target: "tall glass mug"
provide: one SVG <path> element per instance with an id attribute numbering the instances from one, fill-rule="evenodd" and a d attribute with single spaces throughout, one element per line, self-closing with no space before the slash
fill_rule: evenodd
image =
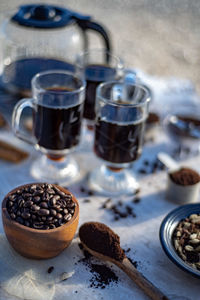
<path id="1" fill-rule="evenodd" d="M 90 51 L 80 54 L 77 58 L 76 65 L 77 71 L 86 81 L 86 91 L 84 109 L 84 120 L 85 118 L 88 129 L 93 129 L 94 122 L 95 118 L 95 107 L 96 89 L 99 84 L 103 82 L 118 80 L 123 77 L 124 66 L 120 58 L 113 55 L 104 49 L 91 49 Z"/>
<path id="2" fill-rule="evenodd" d="M 31 169 L 31 174 L 36 178 L 43 181 L 56 182 L 63 184 L 71 183 L 77 179 L 80 173 L 78 164 L 72 157 L 67 155 L 79 144 L 81 131 L 81 125 L 83 113 L 83 105 L 85 97 L 85 81 L 71 73 L 65 71 L 55 70 L 40 73 L 34 76 L 32 80 L 32 90 L 33 98 L 28 99 L 23 99 L 17 103 L 14 109 L 12 119 L 12 126 L 15 134 L 21 139 L 32 144 L 40 151 L 44 154 L 40 158 L 33 162 Z M 20 122 L 22 112 L 25 107 L 32 107 L 33 115 L 33 124 L 32 137 L 21 130 Z"/>
<path id="3" fill-rule="evenodd" d="M 102 162 L 101 167 L 96 169 L 90 174 L 89 181 L 89 185 L 92 189 L 105 194 L 133 194 L 135 190 L 137 190 L 139 186 L 133 174 L 132 163 L 138 159 L 141 154 L 142 150 L 143 137 L 144 133 L 145 121 L 148 115 L 148 106 L 150 100 L 148 91 L 142 86 L 135 84 L 119 82 L 109 82 L 101 84 L 97 89 L 96 108 L 95 134 L 94 145 L 94 151 L 96 155 Z"/>

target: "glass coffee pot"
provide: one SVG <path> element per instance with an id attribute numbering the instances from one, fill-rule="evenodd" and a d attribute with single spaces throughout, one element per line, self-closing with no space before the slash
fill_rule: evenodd
<path id="1" fill-rule="evenodd" d="M 1 80 L 4 87 L 11 92 L 18 93 L 24 96 L 30 96 L 31 84 L 32 77 L 37 73 L 48 70 L 57 69 L 68 71 L 74 71 L 74 64 L 77 54 L 88 49 L 88 38 L 87 31 L 92 30 L 99 34 L 103 41 L 103 47 L 110 52 L 110 43 L 108 35 L 106 31 L 100 24 L 93 22 L 90 16 L 86 16 L 56 5 L 38 4 L 29 4 L 20 6 L 18 11 L 4 20 L 1 27 L 0 65 Z"/>

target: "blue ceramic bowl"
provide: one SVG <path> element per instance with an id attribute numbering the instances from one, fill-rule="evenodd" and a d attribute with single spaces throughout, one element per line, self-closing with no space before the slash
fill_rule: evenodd
<path id="1" fill-rule="evenodd" d="M 191 274 L 196 277 L 200 278 L 200 271 L 195 269 L 183 261 L 178 255 L 173 245 L 172 238 L 173 233 L 176 227 L 181 220 L 184 219 L 190 215 L 196 213 L 200 213 L 200 204 L 188 204 L 179 207 L 170 212 L 164 219 L 161 224 L 160 229 L 160 241 L 164 251 L 171 260 L 173 262 L 179 267 L 183 270 Z"/>

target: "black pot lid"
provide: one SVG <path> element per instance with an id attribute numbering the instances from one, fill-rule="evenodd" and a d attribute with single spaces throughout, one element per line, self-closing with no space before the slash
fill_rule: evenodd
<path id="1" fill-rule="evenodd" d="M 29 5 L 24 5 L 20 6 L 18 12 L 10 19 L 13 21 L 19 24 L 20 25 L 28 27 L 43 28 L 57 28 L 66 26 L 78 19 L 79 20 L 89 20 L 92 18 L 89 16 L 85 16 L 72 11 L 65 8 L 52 5 L 42 4 L 33 4 Z"/>

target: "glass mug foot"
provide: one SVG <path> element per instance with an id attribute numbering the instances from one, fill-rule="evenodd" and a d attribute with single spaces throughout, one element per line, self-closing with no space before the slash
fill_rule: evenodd
<path id="1" fill-rule="evenodd" d="M 132 194 L 132 195 L 138 190 L 139 186 L 139 184 L 135 178 L 132 170 L 130 169 L 120 169 L 116 171 L 114 171 L 108 167 L 104 165 L 100 166 L 102 167 L 96 169 L 90 173 L 89 179 L 88 182 L 89 188 L 103 194 L 109 195 L 116 196 L 124 194 Z"/>
<path id="2" fill-rule="evenodd" d="M 31 167 L 31 175 L 36 179 L 40 181 L 45 181 L 49 183 L 57 183 L 61 185 L 65 185 L 70 184 L 80 179 L 80 169 L 78 164 L 75 159 L 69 156 L 59 161 L 55 161 L 51 159 L 50 160 L 47 156 L 43 155 L 34 161 Z"/>

